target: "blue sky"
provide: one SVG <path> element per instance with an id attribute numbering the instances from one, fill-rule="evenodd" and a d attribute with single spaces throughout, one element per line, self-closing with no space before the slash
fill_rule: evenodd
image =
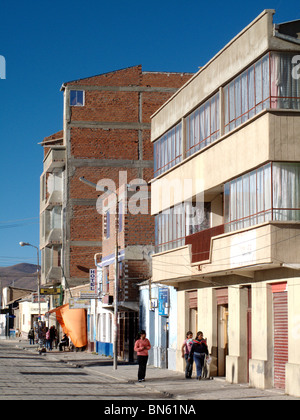
<path id="1" fill-rule="evenodd" d="M 8 266 L 23 262 L 36 263 L 36 251 L 30 247 L 21 248 L 18 243 L 24 241 L 39 245 L 39 178 L 42 171 L 43 148 L 38 144 L 45 137 L 62 129 L 63 97 L 60 87 L 64 82 L 141 64 L 145 71 L 195 72 L 220 50 L 229 41 L 265 9 L 272 8 L 276 10 L 274 21 L 278 23 L 300 18 L 300 0 L 248 1 L 213 1 L 187 0 L 183 2 L 178 0 L 127 1 L 121 0 L 106 2 L 99 0 L 72 1 L 56 0 L 42 2 L 33 0 L 8 2 L 0 0 L 0 54 L 6 59 L 6 80 L 0 79 L 0 140 L 1 144 L 0 163 L 0 266 Z"/>

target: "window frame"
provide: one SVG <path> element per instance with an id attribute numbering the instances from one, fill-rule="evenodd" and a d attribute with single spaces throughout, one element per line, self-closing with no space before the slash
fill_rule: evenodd
<path id="1" fill-rule="evenodd" d="M 74 89 L 70 90 L 70 106 L 81 107 L 85 106 L 85 91 L 83 90 L 77 90 Z M 82 104 L 80 100 L 79 102 L 78 96 L 79 92 L 82 93 Z M 75 93 L 75 98 L 76 103 L 72 103 L 72 94 L 74 94 Z"/>

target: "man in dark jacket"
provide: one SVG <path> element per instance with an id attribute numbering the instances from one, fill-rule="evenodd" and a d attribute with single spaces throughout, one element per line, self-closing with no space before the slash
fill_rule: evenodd
<path id="1" fill-rule="evenodd" d="M 204 363 L 204 360 L 207 355 L 208 357 L 208 348 L 206 343 L 204 339 L 203 338 L 203 334 L 200 330 L 196 335 L 196 339 L 193 340 L 193 343 L 190 351 L 189 358 L 193 357 L 196 365 L 197 375 L 197 379 L 200 380 Z"/>

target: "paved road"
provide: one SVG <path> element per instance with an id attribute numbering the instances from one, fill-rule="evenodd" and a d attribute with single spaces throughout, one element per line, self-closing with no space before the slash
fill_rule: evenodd
<path id="1" fill-rule="evenodd" d="M 117 380 L 105 375 L 97 373 L 93 374 L 91 369 L 78 368 L 47 357 L 36 353 L 25 351 L 12 344 L 2 343 L 0 340 L 0 400 L 19 399 L 27 399 L 42 400 L 46 399 L 75 400 L 93 399 L 118 400 L 141 400 L 164 399 L 163 395 L 157 392 L 138 386 L 134 383 L 124 380 Z"/>
<path id="2" fill-rule="evenodd" d="M 0 340 L 0 400 L 100 400 L 97 405 L 98 410 L 102 407 L 102 414 L 107 407 L 107 402 L 113 401 L 114 409 L 122 405 L 132 404 L 139 408 L 143 403 L 148 410 L 150 404 L 154 411 L 157 403 L 166 410 L 165 414 L 176 414 L 176 409 L 196 409 L 197 413 L 202 411 L 201 400 L 300 400 L 300 398 L 285 395 L 283 390 L 262 390 L 251 388 L 246 384 L 230 384 L 223 378 L 217 378 L 208 381 L 186 380 L 183 373 L 147 366 L 146 382 L 137 383 L 137 366 L 118 362 L 118 370 L 113 370 L 112 360 L 107 357 L 87 352 L 48 352 L 44 355 L 39 355 L 35 346 L 30 346 L 28 341 L 10 340 Z M 140 411 L 141 416 L 147 412 Z"/>

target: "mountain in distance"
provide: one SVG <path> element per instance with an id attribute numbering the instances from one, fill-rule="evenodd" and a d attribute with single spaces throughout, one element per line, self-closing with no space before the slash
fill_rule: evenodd
<path id="1" fill-rule="evenodd" d="M 37 289 L 37 265 L 25 263 L 22 263 L 8 267 L 0 267 L 0 288 L 10 286 L 18 288 L 36 291 Z"/>

